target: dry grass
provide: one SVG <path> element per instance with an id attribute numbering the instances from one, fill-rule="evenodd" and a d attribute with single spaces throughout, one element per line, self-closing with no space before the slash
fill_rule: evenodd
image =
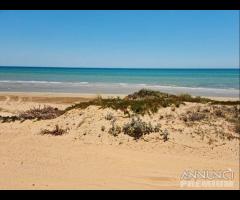
<path id="1" fill-rule="evenodd" d="M 120 134 L 122 129 L 121 128 L 120 126 L 116 125 L 115 125 L 111 127 L 108 132 L 109 134 L 115 136 L 115 137 L 119 135 Z"/>
<path id="2" fill-rule="evenodd" d="M 161 107 L 167 107 L 171 106 L 175 108 L 179 107 L 179 105 L 184 104 L 184 102 L 207 103 L 213 104 L 234 105 L 240 105 L 240 101 L 233 101 L 227 102 L 221 101 L 217 101 L 205 98 L 197 97 L 193 97 L 187 94 L 178 95 L 174 95 L 157 91 L 144 89 L 129 95 L 122 99 L 120 98 L 112 98 L 104 99 L 100 97 L 97 98 L 88 102 L 82 102 L 66 108 L 65 112 L 70 110 L 79 108 L 84 109 L 91 105 L 99 106 L 102 108 L 111 108 L 115 110 L 121 110 L 130 117 L 130 112 L 137 114 L 142 114 L 140 115 L 156 113 Z"/>
<path id="3" fill-rule="evenodd" d="M 200 121 L 206 118 L 208 116 L 204 113 L 197 112 L 191 111 L 190 111 L 186 112 L 187 113 L 181 115 L 181 119 L 186 122 L 191 122 Z"/>
<path id="4" fill-rule="evenodd" d="M 63 129 L 59 128 L 59 127 L 57 124 L 53 130 L 48 130 L 46 129 L 41 131 L 40 134 L 43 135 L 47 135 L 60 136 L 66 133 L 67 131 Z"/>
<path id="5" fill-rule="evenodd" d="M 0 121 L 2 121 L 2 123 L 9 122 L 13 122 L 19 120 L 17 121 L 34 120 L 32 119 L 43 120 L 52 119 L 56 118 L 64 113 L 65 112 L 58 109 L 59 108 L 54 108 L 49 106 L 45 106 L 42 108 L 33 108 L 29 110 L 25 111 L 21 113 L 17 116 L 13 116 L 9 117 L 10 116 L 4 117 L 0 116 Z"/>
<path id="6" fill-rule="evenodd" d="M 0 116 L 0 121 L 3 123 L 10 122 L 14 122 L 20 119 L 16 116 Z"/>
<path id="7" fill-rule="evenodd" d="M 59 116 L 64 112 L 62 110 L 61 112 L 58 108 L 54 108 L 49 106 L 45 106 L 42 108 L 34 108 L 21 113 L 19 116 L 20 119 L 24 119 L 24 120 L 28 119 L 32 120 L 30 119 L 44 120 L 49 119 L 53 119 Z"/>
<path id="8" fill-rule="evenodd" d="M 237 119 L 234 125 L 234 131 L 240 135 L 240 121 L 238 120 Z"/>
<path id="9" fill-rule="evenodd" d="M 105 117 L 106 120 L 112 120 L 114 117 L 112 113 L 107 113 L 107 115 Z"/>

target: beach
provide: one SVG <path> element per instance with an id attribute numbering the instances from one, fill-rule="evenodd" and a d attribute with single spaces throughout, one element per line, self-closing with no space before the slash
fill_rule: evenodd
<path id="1" fill-rule="evenodd" d="M 183 10 L 74 10 L 7 10 L 0 12 L 0 45 L 0 190 L 186 190 L 240 190 L 240 84 L 239 53 L 239 11 Z"/>
<path id="2" fill-rule="evenodd" d="M 130 120 L 120 111 L 109 108 L 102 109 L 97 106 L 90 106 L 85 109 L 73 109 L 54 119 L 44 120 L 30 120 L 0 123 L 0 189 L 7 189 L 204 189 L 239 189 L 239 139 L 221 139 L 214 133 L 236 135 L 231 124 L 225 121 L 222 117 L 218 117 L 209 124 L 205 120 L 187 124 L 178 117 L 187 111 L 197 109 L 203 110 L 208 109 L 210 114 L 212 108 L 207 104 L 187 103 L 177 108 L 168 107 L 160 109 L 155 115 L 144 115 L 143 120 L 161 124 L 161 129 L 169 130 L 169 140 L 164 142 L 157 132 L 145 136 L 141 139 L 137 140 L 121 133 L 116 137 L 109 134 L 107 130 L 111 126 L 111 122 L 105 118 L 111 112 L 117 119 L 117 124 L 121 126 Z M 0 116 L 12 116 L 35 107 L 51 106 L 60 109 L 64 109 L 76 103 L 88 101 L 99 96 L 97 94 L 18 92 L 0 92 Z M 222 170 L 231 169 L 234 173 L 233 186 L 209 187 L 197 187 L 183 186 L 180 179 L 183 171 L 190 170 Z M 60 136 L 44 135 L 39 134 L 44 129 L 52 129 L 57 125 L 67 130 L 66 134 Z M 103 98 L 115 97 L 117 94 L 102 94 Z M 221 100 L 237 100 L 232 98 L 221 98 Z M 205 131 L 205 137 L 198 132 Z M 120 94 L 121 99 L 126 95 Z M 104 125 L 106 130 L 101 130 Z"/>

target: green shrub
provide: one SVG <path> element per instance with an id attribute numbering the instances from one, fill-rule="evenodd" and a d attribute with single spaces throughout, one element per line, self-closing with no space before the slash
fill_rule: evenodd
<path id="1" fill-rule="evenodd" d="M 157 91 L 147 89 L 143 89 L 139 90 L 139 91 L 129 95 L 124 98 L 130 100 L 142 99 L 157 98 L 165 98 L 169 96 L 169 94 L 160 92 L 161 91 Z"/>
<path id="2" fill-rule="evenodd" d="M 126 134 L 132 137 L 136 140 L 147 134 L 149 134 L 153 132 L 159 132 L 160 130 L 160 125 L 158 125 L 155 127 L 153 127 L 151 123 L 147 123 L 143 121 L 139 118 L 132 118 L 130 122 L 125 124 L 123 127 L 123 131 L 125 135 Z"/>
<path id="3" fill-rule="evenodd" d="M 117 136 L 121 133 L 121 127 L 117 125 L 115 125 L 116 119 L 112 120 L 111 123 L 112 127 L 109 129 L 108 133 L 116 137 Z"/>
<path id="4" fill-rule="evenodd" d="M 102 108 L 111 108 L 115 110 L 120 110 L 124 112 L 124 114 L 130 115 L 129 111 L 130 111 L 136 114 L 142 114 L 140 115 L 155 113 L 162 107 L 168 107 L 172 105 L 178 107 L 185 102 L 207 103 L 218 104 L 224 104 L 235 105 L 240 104 L 240 101 L 232 102 L 228 102 L 214 101 L 206 98 L 198 97 L 193 97 L 188 94 L 183 94 L 179 95 L 179 96 L 152 90 L 143 89 L 139 91 L 129 95 L 122 99 L 118 97 L 114 98 L 103 99 L 100 97 L 97 98 L 88 102 L 84 102 L 68 107 L 65 112 L 72 109 L 79 108 L 83 109 L 91 105 L 99 106 Z"/>

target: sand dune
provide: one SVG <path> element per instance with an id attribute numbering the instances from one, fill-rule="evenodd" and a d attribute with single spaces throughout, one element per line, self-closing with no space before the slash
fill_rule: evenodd
<path id="1" fill-rule="evenodd" d="M 19 121 L 7 123 L 0 123 L 0 189 L 193 189 L 188 187 L 180 188 L 180 178 L 183 171 L 188 169 L 205 170 L 218 170 L 231 169 L 235 172 L 234 187 L 226 188 L 219 187 L 215 189 L 239 189 L 239 139 L 222 139 L 215 133 L 234 134 L 231 124 L 218 117 L 209 124 L 204 122 L 197 122 L 193 125 L 186 124 L 178 117 L 188 110 L 205 108 L 209 105 L 203 105 L 188 103 L 175 110 L 168 108 L 161 109 L 155 115 L 141 117 L 146 121 L 155 124 L 160 123 L 162 129 L 169 129 L 169 140 L 165 143 L 157 132 L 149 135 L 137 141 L 130 137 L 121 133 L 118 137 L 114 137 L 107 132 L 112 123 L 104 117 L 111 112 L 117 119 L 117 124 L 121 126 L 130 120 L 120 112 L 110 109 L 101 109 L 95 106 L 91 106 L 84 110 L 78 109 L 70 111 L 55 119 L 37 121 L 33 120 Z M 5 116 L 14 115 L 24 110 L 34 107 L 48 105 L 62 109 L 76 102 L 86 101 L 94 96 L 79 95 L 74 96 L 61 94 L 47 94 L 43 96 L 38 94 L 6 94 L 0 95 L 0 115 Z M 38 134 L 44 129 L 53 129 L 56 125 L 67 130 L 67 134 L 60 136 L 48 136 Z M 101 126 L 105 126 L 106 130 L 102 131 Z M 205 131 L 203 135 L 197 132 Z"/>

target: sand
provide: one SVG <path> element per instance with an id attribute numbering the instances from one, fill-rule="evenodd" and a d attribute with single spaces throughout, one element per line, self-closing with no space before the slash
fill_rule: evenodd
<path id="1" fill-rule="evenodd" d="M 153 133 L 137 141 L 130 137 L 121 133 L 119 136 L 115 137 L 109 134 L 108 130 L 111 126 L 111 122 L 104 117 L 111 112 L 117 119 L 117 124 L 121 126 L 129 121 L 121 112 L 108 109 L 101 109 L 95 106 L 91 106 L 83 110 L 72 110 L 55 119 L 38 121 L 32 120 L 27 120 L 23 122 L 0 123 L 0 189 L 208 189 L 205 188 L 180 187 L 180 178 L 184 170 L 221 170 L 230 169 L 234 171 L 233 187 L 214 187 L 214 189 L 239 189 L 239 139 L 228 140 L 219 139 L 219 134 L 235 134 L 232 125 L 221 118 L 217 118 L 210 123 L 202 122 L 197 122 L 193 125 L 186 124 L 179 117 L 188 110 L 205 109 L 209 105 L 203 105 L 188 103 L 175 109 L 169 108 L 160 109 L 158 113 L 152 116 L 143 116 L 143 120 L 161 124 L 161 129 L 169 130 L 169 140 L 165 143 L 158 133 Z M 5 116 L 15 115 L 30 108 L 47 105 L 63 109 L 77 102 L 86 101 L 97 96 L 89 94 L 21 93 L 0 93 L 0 115 Z M 44 129 L 53 129 L 56 125 L 67 130 L 67 134 L 60 136 L 50 136 L 38 134 Z M 206 135 L 203 139 L 203 134 L 197 134 L 195 130 L 204 131 Z M 101 96 L 106 97 L 117 95 L 107 94 Z M 106 131 L 101 130 L 101 126 L 105 126 Z"/>

